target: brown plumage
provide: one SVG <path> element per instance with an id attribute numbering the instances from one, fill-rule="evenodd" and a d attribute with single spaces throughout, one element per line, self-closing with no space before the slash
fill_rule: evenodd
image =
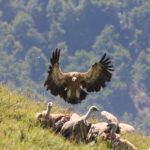
<path id="1" fill-rule="evenodd" d="M 50 115 L 50 111 L 52 106 L 52 102 L 49 102 L 47 105 L 47 109 L 41 112 L 36 113 L 35 118 L 36 116 L 36 120 L 37 118 L 40 122 L 41 126 L 46 128 L 51 126 L 52 123 Z"/>
<path id="2" fill-rule="evenodd" d="M 61 118 L 61 119 L 56 122 L 55 123 L 53 129 L 56 133 L 59 133 L 62 127 L 66 122 L 70 120 L 71 116 L 71 114 L 67 114 L 65 115 Z"/>
<path id="3" fill-rule="evenodd" d="M 98 137 L 107 129 L 107 125 L 109 125 L 105 122 L 99 122 L 101 123 L 91 124 L 91 126 L 87 135 L 87 142 L 91 144 L 95 144 L 93 143 L 97 142 L 97 137 Z"/>
<path id="4" fill-rule="evenodd" d="M 114 71 L 113 66 L 109 65 L 111 64 L 110 58 L 106 58 L 106 54 L 104 54 L 100 61 L 94 64 L 87 72 L 83 73 L 79 72 L 75 72 L 63 73 L 59 65 L 60 49 L 56 49 L 53 53 L 51 58 L 50 59 L 50 64 L 47 78 L 45 81 L 44 86 L 46 86 L 48 91 L 49 89 L 51 93 L 52 94 L 56 96 L 58 95 L 61 97 L 66 101 L 69 103 L 74 104 L 81 103 L 81 101 L 85 99 L 88 94 L 87 92 L 97 92 L 99 91 L 106 86 L 106 82 L 109 82 L 111 79 L 112 75 L 112 71 Z"/>
<path id="5" fill-rule="evenodd" d="M 116 117 L 112 114 L 106 111 L 102 111 L 101 114 L 101 115 L 107 118 L 108 119 L 107 123 L 108 121 L 108 127 L 112 128 L 113 125 L 115 131 L 115 125 L 116 127 L 116 133 L 120 133 L 120 131 L 125 132 L 133 132 L 135 130 L 134 127 L 128 124 L 124 123 L 120 123 Z"/>
<path id="6" fill-rule="evenodd" d="M 105 140 L 106 140 L 111 137 L 117 133 L 119 134 L 121 131 L 124 132 L 132 132 L 134 131 L 134 127 L 128 124 L 123 123 L 119 123 L 117 118 L 112 114 L 106 111 L 102 111 L 101 114 L 103 116 L 107 118 L 107 122 L 102 122 L 94 124 L 92 124 L 88 134 L 87 137 L 87 141 L 92 144 L 96 142 L 97 141 L 97 137 L 100 136 Z"/>
<path id="7" fill-rule="evenodd" d="M 67 114 L 51 114 L 50 117 L 51 117 L 52 123 L 51 127 L 54 128 L 55 127 L 55 123 L 56 123 L 63 118 L 69 117 L 71 115 Z"/>
<path id="8" fill-rule="evenodd" d="M 51 113 L 50 114 L 51 110 L 53 103 L 51 102 L 50 101 L 47 105 L 47 110 L 44 111 L 40 113 L 36 113 L 36 117 L 40 122 L 43 127 L 50 128 L 54 128 L 56 123 L 57 122 L 63 118 L 70 117 L 70 114 L 52 114 Z"/>
<path id="9" fill-rule="evenodd" d="M 111 136 L 111 144 L 110 142 L 111 146 L 111 149 L 116 150 L 137 150 L 137 147 L 127 140 L 121 137 L 119 136 L 121 135 L 115 134 L 114 134 L 112 138 Z"/>
<path id="10" fill-rule="evenodd" d="M 81 117 L 77 114 L 75 113 L 72 114 L 68 114 L 60 119 L 60 120 L 55 123 L 54 128 L 54 129 L 56 133 L 60 132 L 61 129 L 64 124 L 68 121 L 79 118 Z"/>
<path id="11" fill-rule="evenodd" d="M 91 124 L 86 123 L 85 120 L 89 118 L 90 114 L 94 111 L 98 111 L 97 107 L 93 106 L 92 106 L 85 115 L 81 117 L 77 115 L 72 115 L 69 121 L 66 122 L 62 127 L 60 133 L 66 138 L 73 139 L 77 142 L 79 142 L 83 140 L 86 140 L 86 137 L 91 125 Z"/>

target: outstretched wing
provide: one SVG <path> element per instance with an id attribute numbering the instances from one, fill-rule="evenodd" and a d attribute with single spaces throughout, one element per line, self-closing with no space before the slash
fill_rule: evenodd
<path id="1" fill-rule="evenodd" d="M 63 89 L 65 89 L 66 79 L 67 78 L 63 72 L 61 70 L 59 65 L 60 49 L 56 49 L 53 53 L 51 58 L 50 59 L 50 65 L 49 67 L 47 79 L 45 81 L 44 86 L 46 86 L 48 91 L 49 90 L 50 90 L 52 94 L 56 96 L 59 95 L 65 99 L 66 97 L 66 91 Z"/>
<path id="2" fill-rule="evenodd" d="M 81 76 L 80 77 L 81 84 L 88 92 L 99 91 L 101 88 L 102 87 L 104 88 L 106 86 L 106 82 L 109 82 L 111 79 L 112 75 L 112 71 L 114 71 L 113 66 L 109 64 L 111 64 L 110 57 L 106 58 L 106 54 L 104 54 L 100 61 L 96 63 L 90 68 L 88 72 L 84 73 L 80 73 Z"/>

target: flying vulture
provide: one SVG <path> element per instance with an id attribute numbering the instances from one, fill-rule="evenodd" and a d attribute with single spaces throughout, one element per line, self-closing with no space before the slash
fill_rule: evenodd
<path id="1" fill-rule="evenodd" d="M 106 86 L 106 82 L 109 82 L 111 79 L 112 75 L 112 71 L 114 71 L 113 66 L 109 64 L 111 64 L 110 57 L 106 58 L 106 54 L 104 54 L 100 61 L 95 63 L 88 71 L 83 73 L 79 72 L 74 72 L 64 73 L 62 72 L 59 64 L 60 50 L 61 49 L 57 49 L 52 53 L 52 57 L 50 59 L 50 65 L 49 67 L 47 79 L 45 81 L 44 86 L 46 86 L 47 90 L 50 90 L 51 94 L 55 95 L 56 96 L 58 95 L 68 102 L 68 103 L 75 104 L 81 103 L 81 101 L 85 99 L 88 94 L 88 92 L 95 92 L 100 91 L 100 89 L 105 87 Z"/>

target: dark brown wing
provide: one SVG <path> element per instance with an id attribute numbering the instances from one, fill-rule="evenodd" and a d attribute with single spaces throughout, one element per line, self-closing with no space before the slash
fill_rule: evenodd
<path id="1" fill-rule="evenodd" d="M 56 49 L 53 53 L 51 58 L 50 59 L 50 65 L 49 67 L 47 79 L 45 81 L 44 86 L 46 86 L 48 91 L 49 90 L 52 92 L 50 93 L 56 96 L 59 95 L 65 99 L 67 95 L 65 90 L 63 89 L 65 89 L 66 81 L 67 76 L 62 72 L 59 65 L 60 49 Z"/>
<path id="2" fill-rule="evenodd" d="M 89 70 L 89 71 L 85 73 L 81 73 L 80 76 L 81 74 L 80 78 L 81 84 L 88 92 L 99 91 L 101 88 L 102 87 L 104 88 L 106 86 L 106 82 L 109 82 L 111 79 L 112 75 L 112 71 L 114 71 L 113 66 L 110 65 L 111 62 L 109 57 L 107 58 L 106 59 L 106 55 L 105 53 L 99 62 L 94 64 Z"/>

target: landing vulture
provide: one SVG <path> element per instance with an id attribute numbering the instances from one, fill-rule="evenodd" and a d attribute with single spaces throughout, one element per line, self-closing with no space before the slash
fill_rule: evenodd
<path id="1" fill-rule="evenodd" d="M 52 53 L 52 57 L 50 59 L 50 65 L 49 67 L 47 79 L 45 81 L 44 86 L 46 86 L 47 90 L 50 90 L 51 94 L 55 95 L 56 96 L 58 95 L 68 102 L 68 103 L 75 104 L 81 103 L 81 101 L 85 99 L 88 94 L 88 92 L 95 92 L 100 91 L 100 89 L 105 87 L 106 86 L 106 82 L 109 82 L 111 79 L 112 75 L 112 71 L 114 71 L 113 66 L 109 64 L 111 64 L 110 57 L 106 58 L 106 54 L 104 54 L 100 61 L 95 63 L 88 71 L 84 73 L 78 72 L 74 72 L 64 73 L 62 72 L 59 64 L 60 50 L 61 49 L 57 49 Z"/>

